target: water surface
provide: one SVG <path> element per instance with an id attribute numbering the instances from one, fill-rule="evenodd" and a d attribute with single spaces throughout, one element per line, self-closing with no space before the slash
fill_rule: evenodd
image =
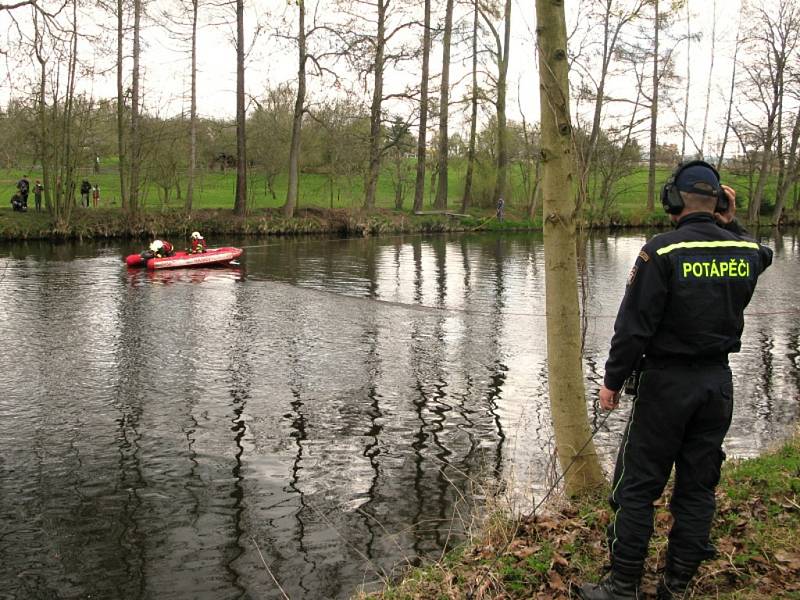
<path id="1" fill-rule="evenodd" d="M 238 268 L 151 272 L 125 269 L 121 257 L 139 248 L 126 244 L 51 244 L 34 242 L 0 246 L 0 598 L 282 598 L 278 583 L 290 598 L 344 598 L 407 563 L 436 556 L 459 539 L 491 482 L 506 485 L 522 508 L 539 498 L 551 476 L 552 437 L 546 388 L 543 249 L 539 235 L 466 236 L 363 239 L 219 239 L 212 245 L 249 245 Z M 748 311 L 742 352 L 733 359 L 737 407 L 725 450 L 732 456 L 753 456 L 788 433 L 800 410 L 799 236 L 793 231 L 763 240 L 776 250 L 775 265 L 764 275 Z M 642 233 L 590 239 L 585 250 L 588 271 L 586 360 L 587 402 L 593 424 L 603 419 L 593 402 L 627 273 L 646 237 Z M 604 423 L 596 438 L 607 466 L 611 465 L 627 413 L 626 405 Z"/>

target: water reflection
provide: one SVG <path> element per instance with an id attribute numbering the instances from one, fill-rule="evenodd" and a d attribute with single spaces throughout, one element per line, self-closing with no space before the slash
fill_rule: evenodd
<path id="1" fill-rule="evenodd" d="M 238 268 L 163 271 L 127 270 L 119 258 L 136 248 L 111 244 L 50 244 L 34 242 L 0 246 L 0 359 L 5 367 L 0 373 L 0 597 L 219 598 L 281 598 L 280 585 L 291 598 L 345 598 L 358 586 L 392 575 L 398 566 L 436 555 L 459 540 L 489 481 L 505 487 L 523 504 L 540 497 L 551 465 L 552 437 L 547 392 L 542 243 L 536 234 L 340 239 L 219 240 L 225 244 L 251 245 Z M 785 434 L 800 412 L 800 329 L 796 311 L 800 270 L 796 231 L 767 240 L 776 250 L 776 265 L 765 274 L 748 313 L 742 353 L 733 358 L 738 400 L 727 449 L 732 455 L 751 456 Z M 616 310 L 628 270 L 646 237 L 630 234 L 591 238 L 585 249 L 588 270 L 585 355 L 586 381 L 591 392 L 600 382 Z M 627 413 L 621 409 L 604 422 L 596 441 L 610 466 Z M 604 416 L 590 395 L 586 403 L 595 427 Z"/>

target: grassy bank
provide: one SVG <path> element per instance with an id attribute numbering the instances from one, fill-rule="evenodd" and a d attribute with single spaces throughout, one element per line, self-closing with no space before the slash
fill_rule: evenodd
<path id="1" fill-rule="evenodd" d="M 364 201 L 364 180 L 362 174 L 333 178 L 321 173 L 304 172 L 300 175 L 298 204 L 299 208 L 358 210 Z M 236 178 L 235 169 L 223 171 L 202 169 L 198 171 L 193 205 L 197 209 L 231 209 L 234 203 Z M 621 179 L 614 187 L 614 197 L 607 209 L 612 219 L 640 218 L 645 211 L 648 182 L 648 169 L 643 165 Z M 287 173 L 280 173 L 271 182 L 256 168 L 248 172 L 248 207 L 255 211 L 278 208 L 284 204 L 288 182 Z M 99 205 L 106 208 L 120 208 L 119 180 L 116 159 L 112 157 L 105 161 L 98 173 L 89 168 L 79 169 L 74 182 L 77 187 L 84 178 L 100 187 L 101 195 Z M 184 206 L 184 200 L 174 187 L 168 197 L 153 182 L 144 182 L 141 199 L 145 210 L 172 210 Z M 32 183 L 43 176 L 38 167 L 0 169 L 0 207 L 7 207 L 19 178 L 26 173 Z M 466 161 L 454 157 L 448 171 L 448 206 L 456 211 L 460 209 L 466 173 Z M 488 209 L 493 207 L 494 172 L 480 170 L 474 182 L 474 205 Z M 389 166 L 379 177 L 376 192 L 376 206 L 383 209 L 394 209 L 396 193 L 391 170 Z M 511 193 L 506 202 L 507 209 L 522 211 L 526 201 L 521 174 L 516 167 L 509 171 Z M 738 204 L 743 208 L 747 205 L 753 183 L 746 177 L 729 172 L 722 172 L 723 180 L 737 189 Z M 771 176 L 767 183 L 763 208 L 767 212 L 774 202 L 778 178 Z M 403 207 L 408 211 L 413 201 L 413 176 L 403 186 Z M 429 209 L 433 205 L 435 190 L 429 176 L 425 185 L 424 208 Z M 671 169 L 660 167 L 655 170 L 658 190 L 670 174 Z M 597 191 L 593 181 L 589 194 L 596 197 Z M 409 174 L 414 172 L 414 161 L 409 159 Z M 182 181 L 180 191 L 185 194 L 186 181 Z M 793 193 L 788 204 L 793 205 Z"/>
<path id="2" fill-rule="evenodd" d="M 607 556 L 603 539 L 611 516 L 603 495 L 574 503 L 563 502 L 531 518 L 513 520 L 501 512 L 492 513 L 485 521 L 480 532 L 471 542 L 449 554 L 441 562 L 410 571 L 401 582 L 389 586 L 381 593 L 359 597 L 379 600 L 424 599 L 568 599 L 576 583 L 596 580 L 602 575 Z M 758 458 L 726 463 L 718 492 L 718 509 L 712 534 L 720 556 L 703 565 L 695 580 L 692 599 L 737 599 L 800 598 L 800 438 L 799 434 L 778 448 Z M 644 597 L 654 597 L 658 567 L 663 564 L 671 518 L 666 506 L 667 498 L 657 509 L 654 536 L 643 582 Z"/>
<path id="3" fill-rule="evenodd" d="M 97 209 L 75 209 L 66 226 L 57 226 L 46 213 L 16 213 L 8 209 L 0 209 L 0 239 L 81 239 L 174 237 L 187 239 L 192 230 L 201 230 L 205 236 L 224 235 L 285 235 L 308 234 L 372 235 L 384 233 L 429 233 L 455 231 L 497 230 L 522 231 L 539 229 L 541 224 L 512 213 L 504 222 L 498 222 L 492 213 L 474 215 L 467 218 L 438 215 L 426 215 L 416 216 L 406 212 L 379 209 L 366 213 L 360 210 L 336 209 L 300 209 L 292 219 L 285 219 L 279 209 L 264 209 L 253 211 L 244 218 L 233 215 L 232 211 L 223 209 L 146 211 L 131 219 L 118 209 L 101 208 Z"/>

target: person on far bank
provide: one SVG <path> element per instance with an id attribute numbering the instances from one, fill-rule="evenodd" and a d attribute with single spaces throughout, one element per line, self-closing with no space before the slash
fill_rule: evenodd
<path id="1" fill-rule="evenodd" d="M 90 194 L 92 187 L 88 180 L 84 179 L 81 184 L 80 189 L 82 204 L 83 207 L 88 208 L 89 204 Z"/>
<path id="2" fill-rule="evenodd" d="M 41 182 L 37 179 L 34 185 L 33 191 L 34 191 L 35 207 L 36 213 L 41 211 L 42 198 L 42 194 L 44 190 L 44 187 Z"/>
<path id="3" fill-rule="evenodd" d="M 23 175 L 21 179 L 17 182 L 16 187 L 23 207 L 27 210 L 27 203 L 30 190 L 30 183 L 27 177 L 27 175 Z"/>
<path id="4" fill-rule="evenodd" d="M 198 231 L 194 231 L 191 235 L 191 246 L 188 252 L 193 254 L 197 253 L 201 253 L 206 252 L 207 248 L 206 242 L 203 237 Z"/>
<path id="5" fill-rule="evenodd" d="M 502 222 L 504 219 L 504 205 L 505 205 L 503 196 L 499 196 L 497 203 L 496 210 L 496 216 L 498 220 Z"/>
<path id="6" fill-rule="evenodd" d="M 92 186 L 92 204 L 93 208 L 97 208 L 99 204 L 100 194 L 99 185 L 96 184 Z"/>
<path id="7" fill-rule="evenodd" d="M 715 508 L 715 491 L 725 455 L 721 447 L 731 422 L 733 407 L 733 384 L 727 356 L 740 350 L 744 321 L 743 312 L 752 297 L 759 276 L 772 262 L 772 250 L 745 236 L 735 220 L 735 190 L 721 184 L 718 172 L 710 164 L 696 160 L 677 167 L 662 189 L 661 201 L 677 229 L 655 236 L 643 246 L 630 273 L 617 317 L 598 402 L 605 411 L 617 408 L 622 387 L 635 395 L 616 463 L 610 503 L 615 514 L 607 533 L 612 571 L 597 584 L 583 584 L 578 595 L 585 600 L 640 599 L 638 588 L 653 529 L 654 503 L 661 495 L 675 466 L 675 481 L 669 508 L 674 519 L 669 535 L 665 569 L 658 583 L 657 599 L 683 598 L 701 562 L 716 555 L 709 538 Z"/>

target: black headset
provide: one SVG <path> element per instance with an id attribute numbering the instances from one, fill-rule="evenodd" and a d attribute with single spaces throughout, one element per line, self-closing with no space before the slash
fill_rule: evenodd
<path id="1" fill-rule="evenodd" d="M 661 201 L 665 211 L 669 214 L 679 214 L 683 210 L 685 205 L 682 197 L 676 185 L 676 182 L 681 172 L 689 167 L 696 166 L 700 166 L 711 170 L 714 174 L 719 184 L 720 178 L 718 171 L 710 164 L 701 160 L 695 160 L 680 164 L 667 180 L 662 189 L 661 196 Z M 729 208 L 729 200 L 725 192 L 720 185 L 715 191 L 716 202 L 715 212 L 725 213 Z"/>

